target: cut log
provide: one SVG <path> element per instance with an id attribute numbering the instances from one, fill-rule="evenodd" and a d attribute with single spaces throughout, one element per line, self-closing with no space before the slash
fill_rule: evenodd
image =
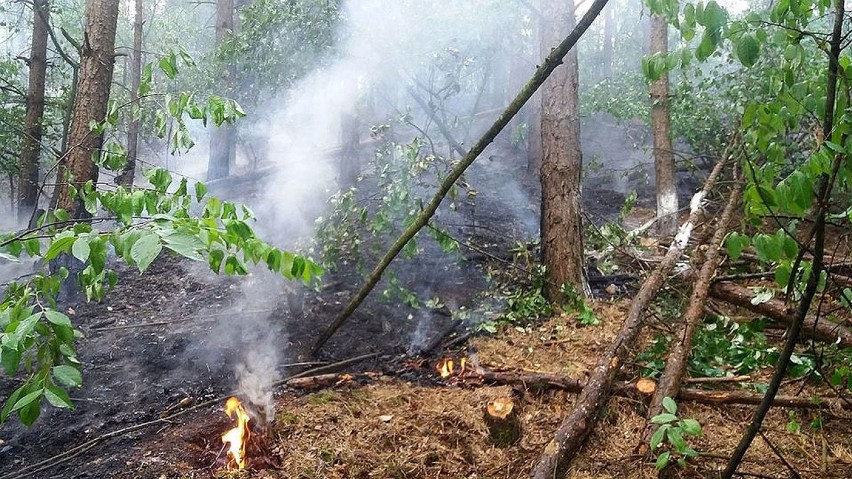
<path id="1" fill-rule="evenodd" d="M 489 435 L 492 443 L 498 447 L 507 447 L 517 442 L 521 436 L 521 428 L 517 409 L 514 401 L 509 397 L 505 396 L 501 396 L 488 401 L 485 406 L 483 413 L 484 421 L 489 431 Z"/>
<path id="2" fill-rule="evenodd" d="M 580 393 L 586 385 L 582 382 L 569 377 L 553 374 L 482 370 L 480 373 L 485 384 L 518 386 L 535 391 L 560 390 L 572 393 Z M 679 401 L 685 401 L 711 405 L 759 405 L 763 395 L 744 391 L 709 390 L 689 388 L 682 388 L 675 399 Z M 772 406 L 801 409 L 852 410 L 850 403 L 837 398 L 828 398 L 788 396 L 776 396 Z M 651 397 L 639 389 L 637 382 L 615 382 L 611 390 L 612 394 L 621 397 Z"/>
<path id="3" fill-rule="evenodd" d="M 588 381 L 576 402 L 572 411 L 562 422 L 531 472 L 532 479 L 550 479 L 563 476 L 568 464 L 582 445 L 595 423 L 599 410 L 602 406 L 619 370 L 641 329 L 643 313 L 661 287 L 681 255 L 689 240 L 693 228 L 702 216 L 704 198 L 708 195 L 727 160 L 727 149 L 709 175 L 702 190 L 694 196 L 691 202 L 691 211 L 687 222 L 682 225 L 662 261 L 643 283 L 633 300 L 622 328 L 609 348 L 602 354 L 594 368 L 590 372 Z"/>
<path id="4" fill-rule="evenodd" d="M 713 284 L 709 290 L 712 297 L 733 305 L 738 306 L 776 321 L 789 327 L 795 320 L 795 312 L 792 308 L 788 308 L 782 300 L 774 298 L 759 304 L 752 304 L 753 292 L 748 288 L 730 282 L 719 282 Z M 807 338 L 832 343 L 839 341 L 839 345 L 843 347 L 852 347 L 852 332 L 843 326 L 824 319 L 818 320 L 811 316 L 807 316 L 802 327 L 802 335 Z"/>
<path id="5" fill-rule="evenodd" d="M 659 379 L 656 391 L 648 407 L 645 430 L 635 451 L 642 455 L 650 452 L 649 444 L 652 436 L 659 426 L 653 423 L 651 419 L 663 412 L 663 402 L 666 397 L 677 397 L 686 369 L 687 360 L 691 351 L 694 336 L 702 320 L 711 280 L 717 268 L 719 257 L 719 249 L 727 232 L 729 223 L 740 198 L 742 183 L 737 179 L 711 239 L 707 249 L 699 248 L 693 256 L 694 263 L 697 255 L 702 257 L 698 263 L 702 265 L 693 286 L 687 309 L 684 315 L 681 331 L 675 336 L 680 339 L 674 342 L 667 357 L 665 368 Z"/>

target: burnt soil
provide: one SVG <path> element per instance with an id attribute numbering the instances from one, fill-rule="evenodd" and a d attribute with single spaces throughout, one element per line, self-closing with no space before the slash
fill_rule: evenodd
<path id="1" fill-rule="evenodd" d="M 313 360 L 307 354 L 314 339 L 360 285 L 360 276 L 352 272 L 326 275 L 322 293 L 293 288 L 259 271 L 245 278 L 217 278 L 192 262 L 164 255 L 144 274 L 115 264 L 121 281 L 102 304 L 69 299 L 62 306 L 85 336 L 78 344 L 85 385 L 71 394 L 77 409 L 73 411 L 46 408 L 34 427 L 27 429 L 12 421 L 0 427 L 0 477 L 73 478 L 236 477 L 241 475 L 226 471 L 219 435 L 230 426 L 218 403 L 165 422 L 111 438 L 49 470 L 17 472 L 102 435 L 157 419 L 187 397 L 197 404 L 225 396 L 237 388 L 236 366 L 250 358 L 253 351 L 275 359 L 279 378 L 307 368 L 290 364 Z M 476 350 L 482 365 L 561 373 L 581 378 L 618 329 L 626 307 L 624 300 L 594 303 L 605 324 L 592 328 L 577 327 L 575 318 L 560 315 L 523 331 L 508 329 L 493 337 L 477 338 L 448 352 L 436 351 L 421 362 L 410 354 L 451 330 L 455 324 L 443 310 L 418 309 L 379 300 L 375 292 L 325 347 L 318 361 L 332 362 L 371 352 L 378 354 L 345 370 L 375 372 L 373 380 L 345 380 L 325 392 L 276 389 L 275 421 L 257 434 L 263 444 L 246 476 L 293 478 L 405 477 L 523 477 L 574 399 L 563 393 L 533 393 L 436 379 L 432 367 L 438 354 L 463 355 Z M 653 466 L 632 455 L 630 442 L 642 424 L 643 405 L 635 400 L 614 399 L 580 458 L 574 463 L 570 477 L 654 477 Z M 852 477 L 852 428 L 847 420 L 826 419 L 821 430 L 805 430 L 794 438 L 785 432 L 787 411 L 773 411 L 769 432 L 805 477 Z M 468 251 L 450 261 L 426 259 L 405 272 L 402 280 L 425 282 L 425 289 L 456 307 L 470 305 L 485 286 L 482 270 L 487 259 Z M 521 222 L 494 196 L 480 195 L 476 212 L 475 231 L 456 230 L 504 257 L 510 244 L 505 231 L 517 231 L 519 239 L 530 237 L 529 224 L 537 222 L 536 182 L 524 179 L 529 202 L 524 206 L 534 221 Z M 686 405 L 687 414 L 709 426 L 696 449 L 710 454 L 700 468 L 686 471 L 701 477 L 720 462 L 711 453 L 725 453 L 749 416 L 750 407 L 716 408 Z M 498 449 L 489 444 L 481 419 L 481 405 L 488 397 L 520 393 L 525 436 L 519 445 Z M 591 217 L 613 219 L 625 198 L 624 193 L 598 185 L 584 200 Z M 759 473 L 784 474 L 783 466 L 759 440 L 745 463 Z M 18 381 L 0 377 L 0 397 L 13 390 Z M 520 179 L 530 176 L 508 161 L 503 168 Z M 811 413 L 792 412 L 806 425 Z M 508 147 L 500 152 L 507 159 L 517 158 Z M 458 328 L 448 338 L 464 333 Z"/>

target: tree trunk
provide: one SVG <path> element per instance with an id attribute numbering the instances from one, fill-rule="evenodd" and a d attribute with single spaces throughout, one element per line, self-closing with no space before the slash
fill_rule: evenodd
<path id="1" fill-rule="evenodd" d="M 487 402 L 483 409 L 483 419 L 489 431 L 489 436 L 493 444 L 498 447 L 507 447 L 518 442 L 521 436 L 521 428 L 517 406 L 511 397 L 501 396 L 492 399 Z"/>
<path id="2" fill-rule="evenodd" d="M 72 176 L 69 184 L 64 175 L 57 178 L 57 188 L 54 193 L 57 207 L 66 210 L 72 218 L 85 218 L 87 214 L 79 197 L 71 197 L 68 185 L 72 185 L 80 192 L 87 181 L 98 182 L 98 169 L 92 158 L 92 154 L 97 154 L 102 144 L 103 137 L 90 129 L 90 121 L 101 122 L 106 117 L 114 64 L 115 38 L 119 4 L 118 0 L 86 0 L 86 19 L 85 40 L 82 46 L 79 76 L 79 80 L 69 136 L 69 149 L 63 161 L 66 172 Z"/>
<path id="3" fill-rule="evenodd" d="M 18 217 L 21 222 L 28 222 L 37 205 L 39 190 L 39 158 L 41 149 L 42 127 L 45 99 L 46 55 L 48 38 L 49 20 L 48 0 L 34 0 L 33 5 L 34 14 L 31 53 L 28 61 L 29 71 L 29 80 L 25 122 L 25 134 L 23 138 L 18 183 Z"/>
<path id="4" fill-rule="evenodd" d="M 359 123 L 357 116 L 354 112 L 345 112 L 341 114 L 341 147 L 339 163 L 338 182 L 338 188 L 343 191 L 355 186 L 360 170 L 359 150 L 360 146 Z"/>
<path id="5" fill-rule="evenodd" d="M 144 20 L 143 0 L 135 0 L 134 37 L 131 70 L 131 87 L 130 98 L 133 105 L 138 106 L 138 94 L 141 78 L 142 54 L 142 37 Z M 121 173 L 116 179 L 117 183 L 126 187 L 133 186 L 138 152 L 138 140 L 140 125 L 137 115 L 131 113 L 131 119 L 128 127 L 126 163 Z M 131 112 L 136 111 L 132 107 Z"/>
<path id="6" fill-rule="evenodd" d="M 655 163 L 657 208 L 657 231 L 659 235 L 669 236 L 675 234 L 677 223 L 678 202 L 676 184 L 674 159 L 670 126 L 669 91 L 668 72 L 651 83 L 650 90 L 653 139 L 653 152 Z M 651 54 L 660 53 L 665 54 L 668 50 L 668 34 L 666 18 L 652 14 L 650 18 L 650 48 Z"/>
<path id="7" fill-rule="evenodd" d="M 565 58 L 564 65 L 556 70 L 544 86 L 542 95 L 541 128 L 543 159 L 541 171 L 542 201 L 541 224 L 541 240 L 544 262 L 549 279 L 545 293 L 549 300 L 558 301 L 562 295 L 559 288 L 563 284 L 569 284 L 582 294 L 587 290 L 584 271 L 583 237 L 581 207 L 581 167 L 580 130 L 578 104 L 578 67 L 576 50 L 571 50 Z M 575 22 L 573 0 L 547 0 L 543 6 L 544 19 L 554 19 L 542 25 L 541 52 L 547 54 L 553 44 L 574 28 Z"/>
<path id="8" fill-rule="evenodd" d="M 613 13 L 615 6 L 611 5 L 604 11 L 605 19 L 603 34 L 603 42 L 602 47 L 600 79 L 606 79 L 610 78 L 612 74 L 613 54 L 614 47 L 613 42 L 615 27 L 615 21 Z"/>
<path id="9" fill-rule="evenodd" d="M 214 128 L 211 133 L 208 166 L 208 180 L 212 180 L 227 177 L 230 172 L 230 167 L 235 155 L 236 128 L 232 125 L 224 124 Z M 216 0 L 216 27 L 215 42 L 217 48 L 221 47 L 224 42 L 232 33 L 234 29 L 234 0 Z M 235 75 L 235 69 L 232 61 L 228 59 L 228 64 L 224 67 L 223 83 L 227 90 L 232 85 Z"/>

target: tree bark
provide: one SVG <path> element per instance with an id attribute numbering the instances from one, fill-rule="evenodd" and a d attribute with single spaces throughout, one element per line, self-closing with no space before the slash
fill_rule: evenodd
<path id="1" fill-rule="evenodd" d="M 142 56 L 142 38 L 144 21 L 143 0 L 135 0 L 133 53 L 131 67 L 131 85 L 130 98 L 133 105 L 138 107 L 138 92 L 141 80 Z M 117 183 L 126 187 L 132 187 L 134 180 L 138 150 L 138 139 L 140 127 L 140 121 L 134 113 L 135 108 L 131 108 L 131 119 L 128 126 L 126 163 L 120 174 L 116 179 Z"/>
<path id="2" fill-rule="evenodd" d="M 235 157 L 236 128 L 232 125 L 224 124 L 218 127 L 214 126 L 210 138 L 210 147 L 208 163 L 208 181 L 227 177 L 230 173 L 230 167 Z M 216 0 L 216 8 L 215 45 L 219 49 L 234 30 L 234 0 Z M 235 70 L 232 60 L 228 60 L 224 68 L 223 82 L 227 90 L 234 82 Z"/>
<path id="3" fill-rule="evenodd" d="M 22 144 L 18 184 L 18 219 L 23 223 L 28 221 L 37 205 L 39 193 L 39 158 L 41 150 L 42 128 L 45 100 L 46 55 L 49 29 L 49 9 L 48 0 L 33 0 L 33 30 L 30 56 L 28 61 L 29 73 L 29 79 L 25 121 L 25 133 Z"/>
<path id="4" fill-rule="evenodd" d="M 656 179 L 657 219 L 657 231 L 659 235 L 669 236 L 675 234 L 677 223 L 678 202 L 674 159 L 671 134 L 669 102 L 669 78 L 667 72 L 651 83 L 650 88 L 652 130 L 653 134 L 653 152 L 655 164 Z M 664 54 L 668 52 L 668 32 L 666 19 L 659 15 L 651 14 L 650 19 L 650 50 L 651 54 L 659 53 Z"/>
<path id="5" fill-rule="evenodd" d="M 710 296 L 730 304 L 740 307 L 774 320 L 788 327 L 794 323 L 796 318 L 795 310 L 788 307 L 782 300 L 774 298 L 758 304 L 752 304 L 753 291 L 746 287 L 740 286 L 731 282 L 717 282 L 710 287 Z M 852 347 L 852 331 L 839 324 L 833 323 L 827 320 L 818 320 L 811 316 L 806 316 L 801 330 L 804 337 L 830 343 L 838 342 L 841 347 Z"/>
<path id="6" fill-rule="evenodd" d="M 650 451 L 648 447 L 651 437 L 658 426 L 650 420 L 663 412 L 663 400 L 667 397 L 676 398 L 686 371 L 687 360 L 691 351 L 694 335 L 701 323 L 712 277 L 718 267 L 719 249 L 728 230 L 728 226 L 740 199 L 742 183 L 738 181 L 732 191 L 703 259 L 703 265 L 694 283 L 693 288 L 684 317 L 682 331 L 675 336 L 680 338 L 670 349 L 665 368 L 659 379 L 657 387 L 648 408 L 645 432 L 637 449 L 642 455 Z"/>
<path id="7" fill-rule="evenodd" d="M 81 49 L 79 80 L 69 136 L 69 149 L 63 161 L 66 173 L 72 176 L 70 183 L 64 176 L 57 178 L 57 188 L 54 193 L 57 207 L 66 210 L 72 218 L 83 218 L 88 216 L 79 197 L 70 195 L 69 185 L 73 185 L 78 191 L 82 191 L 84 184 L 89 181 L 96 183 L 98 178 L 98 169 L 92 157 L 98 153 L 103 141 L 103 137 L 90 129 L 90 122 L 102 122 L 106 117 L 114 64 L 115 38 L 119 4 L 118 0 L 87 0 L 85 39 Z"/>
<path id="8" fill-rule="evenodd" d="M 653 299 L 684 250 L 686 246 L 693 227 L 702 215 L 702 199 L 709 193 L 726 162 L 725 154 L 709 175 L 702 191 L 695 195 L 692 209 L 688 221 L 684 224 L 659 265 L 643 283 L 631 303 L 624 325 L 611 345 L 601 356 L 589 375 L 589 379 L 576 402 L 572 411 L 562 422 L 530 474 L 533 479 L 549 479 L 555 477 L 562 477 L 570 461 L 582 445 L 595 423 L 599 410 L 602 406 L 628 351 L 632 346 L 641 329 L 643 312 Z"/>
<path id="9" fill-rule="evenodd" d="M 584 272 L 584 263 L 581 194 L 582 155 L 580 145 L 580 136 L 578 86 L 579 79 L 576 49 L 565 56 L 564 67 L 556 70 L 544 86 L 542 94 L 541 127 L 543 158 L 540 177 L 542 190 L 541 239 L 543 258 L 549 280 L 546 285 L 545 294 L 550 301 L 558 301 L 562 298 L 561 285 L 568 284 L 583 295 L 588 289 Z M 542 7 L 543 18 L 552 20 L 542 24 L 541 49 L 543 54 L 547 54 L 555 41 L 568 33 L 575 25 L 574 0 L 546 0 Z"/>

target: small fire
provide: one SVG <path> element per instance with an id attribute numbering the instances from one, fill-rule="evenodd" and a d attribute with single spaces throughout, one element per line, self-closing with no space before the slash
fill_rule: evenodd
<path id="1" fill-rule="evenodd" d="M 447 378 L 455 374 L 459 376 L 464 375 L 466 369 L 467 359 L 464 357 L 460 359 L 458 372 L 456 374 L 455 364 L 454 360 L 450 358 L 445 358 L 439 361 L 436 365 L 436 369 L 442 378 Z"/>
<path id="2" fill-rule="evenodd" d="M 231 397 L 226 401 L 225 412 L 232 420 L 236 414 L 237 426 L 229 430 L 221 436 L 224 444 L 229 444 L 228 454 L 240 470 L 244 469 L 246 465 L 246 447 L 250 434 L 250 430 L 248 426 L 250 418 L 245 408 L 237 398 Z"/>

